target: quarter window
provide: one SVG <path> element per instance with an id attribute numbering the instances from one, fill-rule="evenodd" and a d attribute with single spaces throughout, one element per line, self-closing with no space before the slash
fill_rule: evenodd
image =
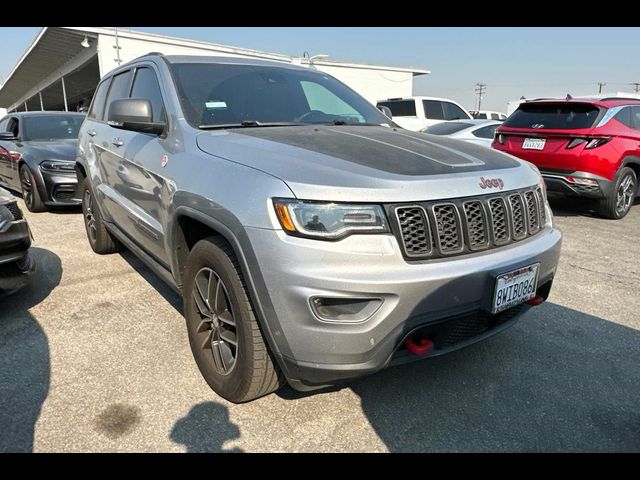
<path id="1" fill-rule="evenodd" d="M 405 100 L 403 101 L 390 101 L 378 102 L 376 106 L 384 106 L 389 107 L 394 117 L 416 117 L 416 106 L 414 100 Z"/>
<path id="2" fill-rule="evenodd" d="M 631 127 L 637 130 L 640 130 L 640 107 L 638 106 L 634 106 L 629 109 L 631 113 Z"/>
<path id="3" fill-rule="evenodd" d="M 131 94 L 131 98 L 144 99 L 151 101 L 153 122 L 164 122 L 166 118 L 165 112 L 165 108 L 160 88 L 155 72 L 151 68 L 143 67 L 136 70 L 135 77 Z"/>
<path id="4" fill-rule="evenodd" d="M 109 80 L 105 80 L 104 82 L 100 83 L 94 95 L 93 101 L 88 114 L 88 118 L 99 120 L 102 120 L 104 112 L 105 102 L 106 97 L 109 86 Z"/>
<path id="5" fill-rule="evenodd" d="M 627 107 L 621 109 L 614 117 L 617 121 L 630 128 L 635 128 L 632 121 L 631 108 Z"/>
<path id="6" fill-rule="evenodd" d="M 113 77 L 109 91 L 107 101 L 107 108 L 106 106 L 107 118 L 110 104 L 115 100 L 129 97 L 130 77 L 130 71 L 126 71 Z"/>

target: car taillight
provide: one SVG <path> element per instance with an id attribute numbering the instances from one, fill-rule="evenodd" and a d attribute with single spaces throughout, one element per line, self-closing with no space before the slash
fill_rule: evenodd
<path id="1" fill-rule="evenodd" d="M 566 148 L 569 149 L 575 148 L 585 142 L 586 142 L 586 139 L 582 138 L 574 138 L 574 139 L 570 141 Z"/>
<path id="2" fill-rule="evenodd" d="M 601 138 L 596 138 L 589 140 L 589 141 L 585 147 L 585 149 L 592 149 L 600 146 L 605 144 L 610 141 L 613 137 L 603 137 Z"/>

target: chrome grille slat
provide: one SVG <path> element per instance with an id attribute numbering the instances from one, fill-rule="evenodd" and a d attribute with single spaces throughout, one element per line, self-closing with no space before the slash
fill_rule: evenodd
<path id="1" fill-rule="evenodd" d="M 432 259 L 499 247 L 525 239 L 541 231 L 546 223 L 544 207 L 545 203 L 540 186 L 527 189 L 495 194 L 487 196 L 449 200 L 445 202 L 417 202 L 413 204 L 391 206 L 391 211 L 395 233 L 399 236 L 404 255 L 409 260 Z"/>

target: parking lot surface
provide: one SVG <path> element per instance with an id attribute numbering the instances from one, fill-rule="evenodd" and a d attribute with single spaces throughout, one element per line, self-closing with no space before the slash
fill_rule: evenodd
<path id="1" fill-rule="evenodd" d="M 130 253 L 101 256 L 93 254 L 86 239 L 81 214 L 74 212 L 26 213 L 35 238 L 33 251 L 38 263 L 38 275 L 26 290 L 0 301 L 0 451 L 188 451 L 192 452 L 241 451 L 640 451 L 640 294 L 640 204 L 622 221 L 610 221 L 595 217 L 575 202 L 555 201 L 556 222 L 564 233 L 563 253 L 551 296 L 546 303 L 529 311 L 514 327 L 486 341 L 445 356 L 389 369 L 332 391 L 301 394 L 288 388 L 248 404 L 234 405 L 213 394 L 201 377 L 190 353 L 179 297 Z"/>

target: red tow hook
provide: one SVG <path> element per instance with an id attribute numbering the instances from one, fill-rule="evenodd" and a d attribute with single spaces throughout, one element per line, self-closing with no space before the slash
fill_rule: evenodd
<path id="1" fill-rule="evenodd" d="M 433 343 L 431 340 L 424 338 L 419 341 L 419 343 L 415 343 L 410 337 L 405 340 L 404 344 L 407 349 L 412 353 L 421 356 L 427 355 L 429 353 L 433 350 Z"/>
<path id="2" fill-rule="evenodd" d="M 546 300 L 540 295 L 538 295 L 525 302 L 529 305 L 533 306 L 537 306 L 543 303 Z"/>

